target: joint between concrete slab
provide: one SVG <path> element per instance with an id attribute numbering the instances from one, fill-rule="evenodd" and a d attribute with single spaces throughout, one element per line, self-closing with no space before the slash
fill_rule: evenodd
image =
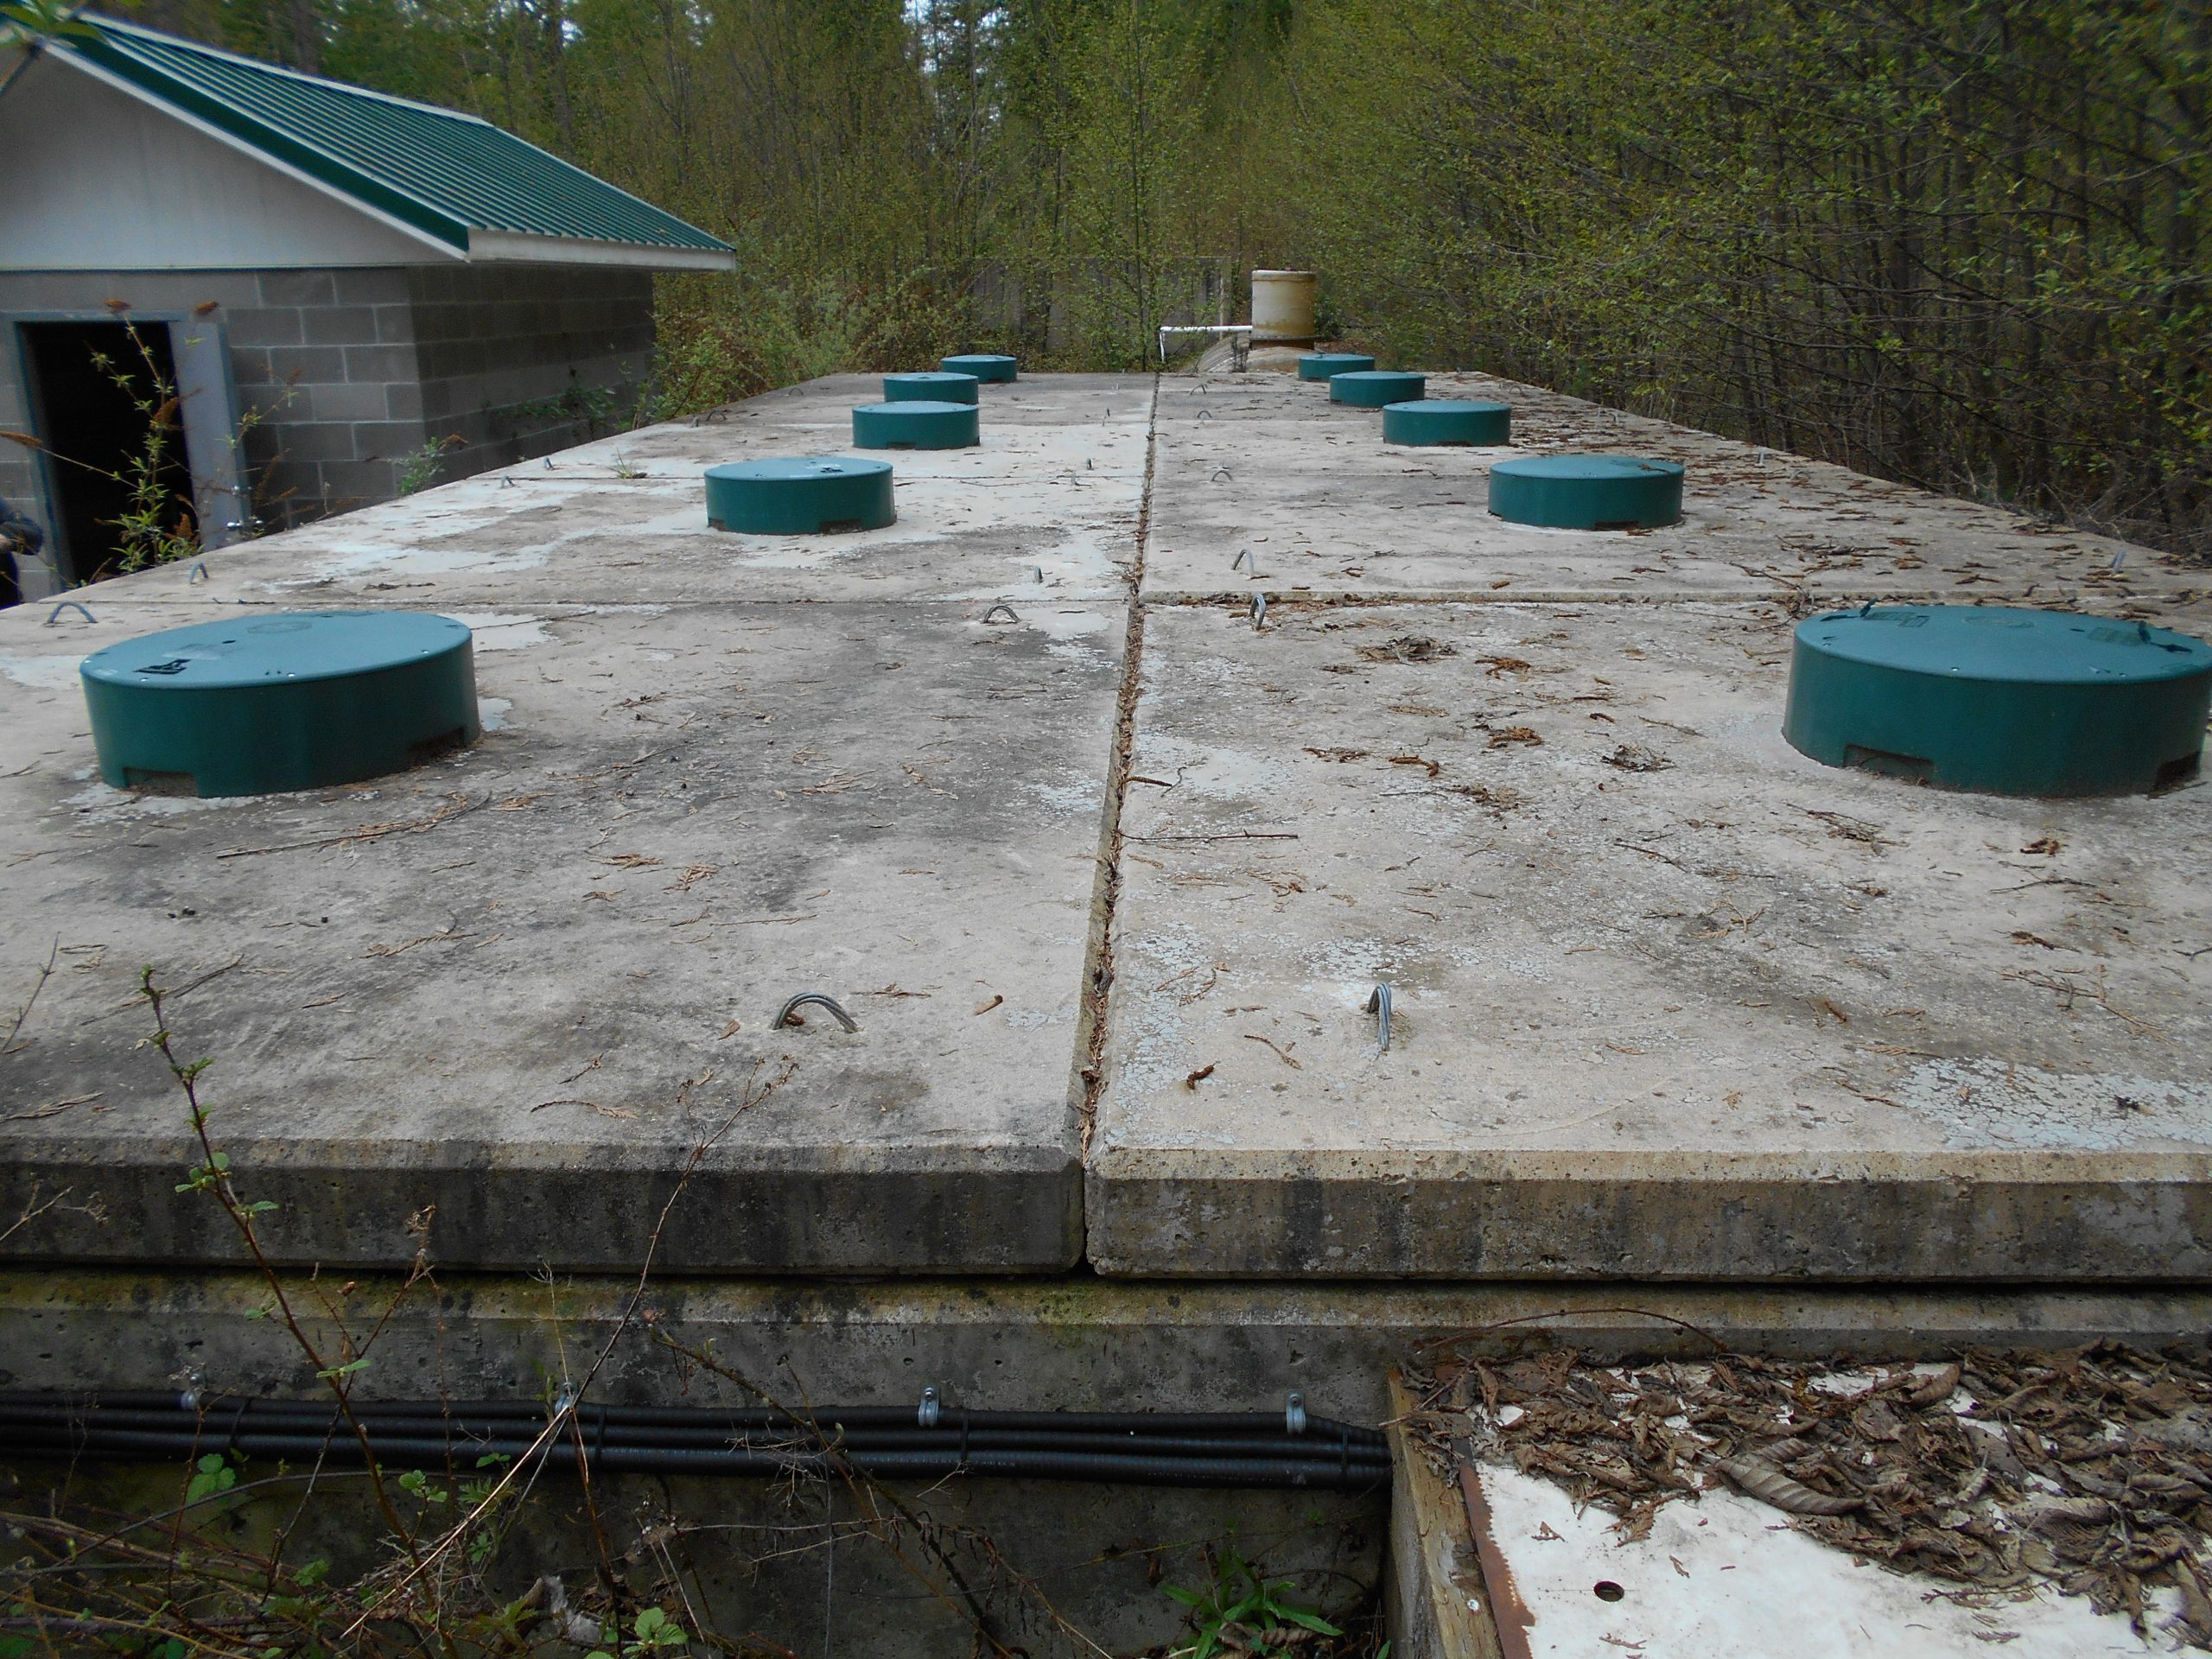
<path id="1" fill-rule="evenodd" d="M 1101 849 L 1084 983 L 1084 1027 L 1077 1047 L 1080 1114 L 1078 1160 L 1086 1164 L 1096 1125 L 1098 1103 L 1104 1080 L 1104 1060 L 1113 976 L 1115 909 L 1119 893 L 1122 850 L 1121 821 L 1135 741 L 1136 712 L 1142 683 L 1145 605 L 1143 575 L 1156 452 L 1159 379 L 1155 375 L 1147 418 L 1146 464 L 1136 525 L 1114 740 L 1109 758 L 1109 779 L 1102 824 Z"/>

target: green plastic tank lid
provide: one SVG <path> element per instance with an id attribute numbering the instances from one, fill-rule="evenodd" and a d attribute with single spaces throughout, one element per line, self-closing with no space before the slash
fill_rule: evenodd
<path id="1" fill-rule="evenodd" d="M 1684 467 L 1662 460 L 1608 454 L 1573 454 L 1526 457 L 1499 462 L 1490 470 L 1489 512 L 1509 521 L 1539 526 L 1595 531 L 1662 527 L 1681 520 Z"/>
<path id="2" fill-rule="evenodd" d="M 903 401 L 855 407 L 852 416 L 854 442 L 858 448 L 938 449 L 975 446 L 980 442 L 978 407 L 967 404 L 918 401 Z"/>
<path id="3" fill-rule="evenodd" d="M 1390 404 L 1419 400 L 1425 397 L 1426 376 L 1417 372 L 1357 370 L 1338 372 L 1328 378 L 1331 401 L 1355 407 L 1381 409 Z"/>
<path id="4" fill-rule="evenodd" d="M 2072 613 L 2000 607 L 1869 606 L 1811 617 L 1796 628 L 1783 734 L 1792 746 L 1820 763 L 1883 773 L 1937 787 L 2012 796 L 2077 797 L 2148 792 L 2190 777 L 2198 770 L 2208 712 L 2212 712 L 2212 645 L 2166 629 Z"/>
<path id="5" fill-rule="evenodd" d="M 1300 356 L 1297 362 L 1298 378 L 1309 381 L 1326 381 L 1341 373 L 1374 371 L 1376 365 L 1373 356 L 1348 353 L 1309 353 Z"/>
<path id="6" fill-rule="evenodd" d="M 1383 437 L 1386 442 L 1425 446 L 1462 445 L 1495 447 L 1510 443 L 1511 406 L 1497 402 L 1442 399 L 1421 400 L 1386 405 L 1383 410 Z"/>
<path id="7" fill-rule="evenodd" d="M 1011 355 L 983 353 L 950 355 L 940 360 L 940 372 L 969 375 L 981 382 L 1007 383 L 1017 380 L 1018 359 Z"/>
<path id="8" fill-rule="evenodd" d="M 727 463 L 708 468 L 704 478 L 709 524 L 716 530 L 764 534 L 807 534 L 881 528 L 895 522 L 893 468 L 888 461 L 847 457 L 809 457 Z"/>
<path id="9" fill-rule="evenodd" d="M 95 652 L 80 667 L 100 773 L 113 787 L 186 788 L 200 797 L 226 797 L 331 786 L 385 775 L 480 737 L 470 629 L 452 618 L 420 613 L 332 611 L 237 617 L 154 632 Z"/>
<path id="10" fill-rule="evenodd" d="M 882 379 L 886 402 L 910 401 L 956 402 L 972 404 L 979 403 L 979 380 L 974 374 L 933 372 L 888 374 Z"/>

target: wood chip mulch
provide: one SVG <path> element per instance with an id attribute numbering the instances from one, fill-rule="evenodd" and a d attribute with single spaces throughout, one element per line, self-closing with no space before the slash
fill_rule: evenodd
<path id="1" fill-rule="evenodd" d="M 1662 1506 L 1725 1483 L 1791 1516 L 1798 1528 L 1861 1557 L 1999 1597 L 2044 1581 L 2130 1618 L 2140 1636 L 2160 1612 L 2145 1592 L 2164 1586 L 2178 1593 L 2166 1631 L 2189 1646 L 2212 1651 L 2212 1370 L 2205 1347 L 2152 1354 L 2101 1344 L 2073 1351 L 1968 1351 L 1950 1363 L 1887 1366 L 1793 1363 L 1726 1353 L 1707 1360 L 1607 1368 L 1561 1347 L 1507 1361 L 1435 1354 L 1406 1379 L 1422 1408 L 1410 1422 L 1440 1465 L 1449 1467 L 1452 1446 L 1560 1484 L 1580 1503 L 1611 1511 L 1628 1538 L 1644 1537 Z"/>

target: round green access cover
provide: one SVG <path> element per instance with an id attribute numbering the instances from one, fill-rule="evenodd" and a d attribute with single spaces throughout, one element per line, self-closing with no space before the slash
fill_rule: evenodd
<path id="1" fill-rule="evenodd" d="M 1328 378 L 1331 401 L 1357 407 L 1379 409 L 1394 403 L 1418 400 L 1425 397 L 1426 376 L 1417 372 L 1354 370 L 1338 372 Z"/>
<path id="2" fill-rule="evenodd" d="M 1325 381 L 1340 373 L 1374 371 L 1376 365 L 1373 356 L 1348 353 L 1313 353 L 1301 355 L 1297 363 L 1298 378 L 1302 380 Z"/>
<path id="3" fill-rule="evenodd" d="M 728 463 L 708 468 L 704 476 L 709 524 L 716 530 L 768 534 L 801 534 L 881 528 L 895 522 L 893 469 L 888 461 L 843 457 L 810 457 Z"/>
<path id="4" fill-rule="evenodd" d="M 973 374 L 933 372 L 888 374 L 883 378 L 884 398 L 889 402 L 912 401 L 957 402 L 973 404 L 979 402 L 979 378 Z"/>
<path id="5" fill-rule="evenodd" d="M 855 407 L 852 412 L 854 443 L 861 448 L 950 448 L 979 444 L 979 410 L 975 404 L 919 401 L 900 401 Z"/>
<path id="6" fill-rule="evenodd" d="M 1653 528 L 1671 524 L 1681 518 L 1684 468 L 1676 462 L 1610 454 L 1575 454 L 1518 458 L 1493 466 L 1489 477 L 1489 512 L 1509 521 L 1539 526 L 1585 530 Z"/>
<path id="7" fill-rule="evenodd" d="M 1001 354 L 976 353 L 949 356 L 940 360 L 940 371 L 948 373 L 968 375 L 981 382 L 1012 382 L 1016 380 L 1018 363 L 1016 357 Z"/>
<path id="8" fill-rule="evenodd" d="M 158 632 L 93 653 L 80 666 L 101 776 L 116 788 L 184 785 L 201 797 L 235 796 L 342 785 L 398 771 L 446 747 L 473 742 L 480 735 L 469 628 L 449 617 L 404 612 L 315 612 L 244 616 Z"/>
<path id="9" fill-rule="evenodd" d="M 2016 796 L 2072 797 L 2143 792 L 2177 781 L 2197 771 L 2212 692 L 2212 645 L 2162 628 L 2071 613 L 2003 607 L 1871 606 L 1813 617 L 1797 627 L 1783 734 L 1790 744 L 1818 762 L 1891 774 L 1941 787 Z"/>
<path id="10" fill-rule="evenodd" d="M 1510 443 L 1510 406 L 1503 403 L 1445 399 L 1421 400 L 1384 406 L 1382 436 L 1387 442 L 1421 446 L 1464 445 L 1491 447 Z"/>

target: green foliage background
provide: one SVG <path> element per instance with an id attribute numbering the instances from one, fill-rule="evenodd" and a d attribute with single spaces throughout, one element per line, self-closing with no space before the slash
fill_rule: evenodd
<path id="1" fill-rule="evenodd" d="M 1135 367 L 1159 321 L 1210 319 L 1254 265 L 1309 265 L 1325 273 L 1325 317 L 1342 337 L 1412 365 L 1487 370 L 2212 556 L 2212 326 L 2203 217 L 2212 179 L 2212 0 L 141 0 L 142 21 L 389 91 L 474 110 L 728 238 L 743 251 L 735 276 L 664 283 L 663 407 L 672 413 L 834 369 L 910 366 L 949 348 L 1006 347 L 1052 367 Z"/>

